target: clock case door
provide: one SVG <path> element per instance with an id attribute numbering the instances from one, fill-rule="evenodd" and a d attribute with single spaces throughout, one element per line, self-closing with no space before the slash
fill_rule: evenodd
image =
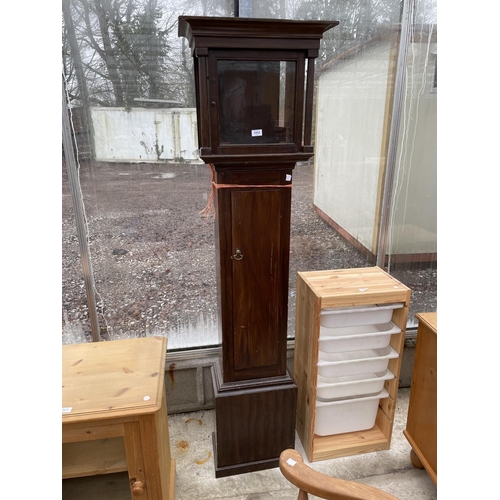
<path id="1" fill-rule="evenodd" d="M 229 382 L 268 377 L 278 377 L 286 374 L 286 360 L 290 223 L 291 188 L 282 186 L 292 184 L 286 180 L 287 173 L 291 177 L 291 168 L 261 171 L 234 171 L 226 170 L 217 174 L 217 182 L 228 185 L 243 185 L 218 189 L 216 199 L 217 216 L 216 235 L 218 262 L 218 273 L 219 324 L 222 331 L 223 367 L 223 381 Z M 244 187 L 242 186 L 263 184 L 267 187 Z"/>

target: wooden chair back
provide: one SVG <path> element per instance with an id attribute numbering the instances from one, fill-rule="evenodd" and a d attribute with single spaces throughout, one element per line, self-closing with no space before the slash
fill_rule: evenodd
<path id="1" fill-rule="evenodd" d="M 280 454 L 279 466 L 282 473 L 287 480 L 294 485 L 299 488 L 298 500 L 308 500 L 308 493 L 327 500 L 398 500 L 396 497 L 376 488 L 351 481 L 344 480 L 326 475 L 314 470 L 305 464 L 301 455 L 298 451 L 291 449 L 287 449 Z"/>

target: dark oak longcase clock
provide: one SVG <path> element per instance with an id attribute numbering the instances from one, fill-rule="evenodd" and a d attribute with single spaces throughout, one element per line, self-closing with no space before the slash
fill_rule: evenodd
<path id="1" fill-rule="evenodd" d="M 216 478 L 278 466 L 280 452 L 294 447 L 297 387 L 286 368 L 288 288 L 292 172 L 297 161 L 307 161 L 313 154 L 311 138 L 315 62 L 323 32 L 337 25 L 338 21 L 301 21 L 243 18 L 225 18 L 180 16 L 178 34 L 188 39 L 193 55 L 196 96 L 198 136 L 201 159 L 214 168 L 216 249 L 219 320 L 222 342 L 222 358 L 212 369 L 215 399 L 216 429 L 213 439 Z"/>

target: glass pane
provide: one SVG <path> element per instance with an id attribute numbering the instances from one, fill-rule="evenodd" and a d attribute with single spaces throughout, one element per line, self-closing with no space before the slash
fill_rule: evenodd
<path id="1" fill-rule="evenodd" d="M 88 303 L 85 288 L 84 276 L 82 272 L 81 257 L 74 213 L 66 163 L 67 159 L 63 158 L 62 165 L 62 326 L 62 344 L 70 344 L 86 342 L 91 340 L 91 329 L 89 319 Z"/>
<path id="2" fill-rule="evenodd" d="M 279 61 L 243 61 L 219 60 L 217 64 L 219 100 L 219 118 L 220 140 L 221 145 L 230 144 L 260 144 L 293 142 L 293 123 L 296 63 Z"/>
<path id="3" fill-rule="evenodd" d="M 391 202 L 391 210 L 387 232 L 386 259 L 388 268 L 393 275 L 412 288 L 412 293 L 408 325 L 417 325 L 415 313 L 435 311 L 437 307 L 437 81 L 437 20 L 435 0 L 421 0 L 416 2 L 410 20 L 407 60 L 405 65 L 406 79 L 402 97 L 403 102 L 395 161 L 395 176 Z"/>
<path id="4" fill-rule="evenodd" d="M 233 16 L 233 2 L 225 0 L 210 2 L 184 2 L 141 0 L 134 2 L 90 2 L 86 0 L 64 0 L 62 41 L 65 84 L 72 113 L 72 131 L 85 216 L 84 225 L 89 246 L 95 286 L 94 292 L 101 335 L 111 339 L 160 335 L 168 335 L 168 350 L 220 344 L 217 322 L 214 221 L 200 213 L 206 206 L 212 190 L 210 168 L 199 160 L 192 57 L 186 39 L 177 36 L 177 19 L 179 15 Z M 77 342 L 90 340 L 89 309 L 84 286 L 70 192 L 65 182 L 63 186 L 63 301 L 62 321 L 63 340 L 70 338 Z M 88 117 L 85 134 L 77 120 L 80 115 Z"/>
<path id="5" fill-rule="evenodd" d="M 379 246 L 385 188 L 384 182 L 388 169 L 389 144 L 394 134 L 391 125 L 395 111 L 394 104 L 398 56 L 400 48 L 402 0 L 386 0 L 381 2 L 370 1 L 355 5 L 339 1 L 330 2 L 327 9 L 322 2 L 303 2 L 292 15 L 302 19 L 333 19 L 341 21 L 339 26 L 325 33 L 316 65 L 315 84 L 316 108 L 313 139 L 315 151 L 313 164 L 298 164 L 294 172 L 294 186 L 292 194 L 289 336 L 293 338 L 296 271 L 323 270 L 376 265 L 380 250 Z M 406 86 L 399 134 L 397 157 L 391 200 L 391 215 L 388 222 L 389 244 L 382 252 L 382 267 L 412 289 L 408 322 L 413 326 L 416 313 L 435 310 L 437 298 L 436 243 L 435 176 L 435 116 L 432 110 L 436 96 L 436 86 L 432 84 L 435 66 L 429 25 L 435 12 L 435 1 L 416 2 L 411 45 L 408 49 L 408 72 L 410 85 Z M 429 70 L 422 71 L 425 60 Z M 421 44 L 419 49 L 415 43 L 418 37 Z"/>
<path id="6" fill-rule="evenodd" d="M 111 338 L 164 334 L 169 336 L 169 349 L 220 344 L 217 328 L 214 222 L 200 214 L 211 194 L 211 171 L 198 158 L 192 57 L 186 39 L 177 37 L 177 15 L 233 16 L 234 2 L 225 0 L 184 2 L 142 0 L 135 2 L 63 1 L 62 52 L 65 82 L 74 121 L 72 126 L 95 283 L 95 293 L 100 330 Z M 313 126 L 314 160 L 297 165 L 293 173 L 288 336 L 294 337 L 296 271 L 372 266 L 376 263 L 391 127 L 403 0 L 280 2 L 252 2 L 254 17 L 339 20 L 341 25 L 325 33 L 316 63 Z M 436 308 L 437 256 L 432 247 L 436 240 L 435 216 L 435 104 L 437 96 L 437 40 L 436 1 L 418 0 L 414 5 L 406 66 L 408 79 L 404 94 L 396 148 L 396 163 L 384 260 L 385 269 L 412 288 L 410 324 L 415 313 Z M 268 110 L 255 108 L 252 123 L 244 123 L 248 130 L 231 137 L 232 130 L 221 128 L 221 138 L 230 143 L 266 141 L 294 142 L 290 124 L 296 111 L 283 97 L 295 94 L 295 63 L 246 61 L 253 66 L 245 71 L 257 93 L 254 101 L 268 105 Z M 77 342 L 89 337 L 90 323 L 69 188 L 63 183 L 63 332 L 76 332 Z M 220 109 L 229 122 L 237 122 L 234 109 Z M 77 116 L 90 117 L 83 135 Z M 233 62 L 227 61 L 228 84 Z"/>

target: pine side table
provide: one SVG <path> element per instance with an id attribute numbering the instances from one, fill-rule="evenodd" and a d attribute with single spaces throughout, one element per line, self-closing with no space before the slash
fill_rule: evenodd
<path id="1" fill-rule="evenodd" d="M 62 346 L 62 479 L 69 478 L 128 471 L 131 495 L 142 500 L 173 500 L 175 487 L 175 461 L 171 458 L 167 416 L 166 395 L 164 388 L 164 376 L 167 339 L 163 337 L 143 338 L 69 345 Z"/>
<path id="2" fill-rule="evenodd" d="M 433 482 L 437 484 L 437 312 L 415 314 L 419 322 L 410 395 L 406 428 L 403 432 L 412 448 L 410 456 L 413 465 L 418 468 L 425 468 Z"/>

